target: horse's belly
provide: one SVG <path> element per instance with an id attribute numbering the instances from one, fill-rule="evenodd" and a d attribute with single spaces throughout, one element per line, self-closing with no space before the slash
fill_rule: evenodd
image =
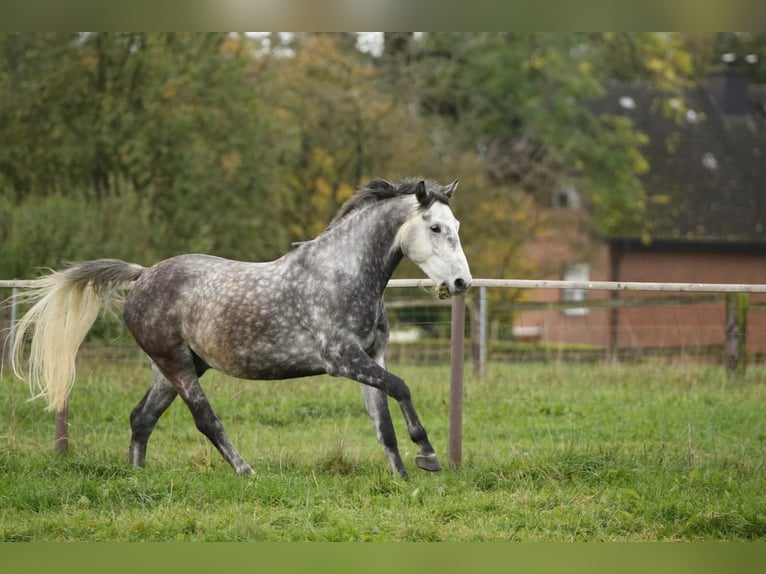
<path id="1" fill-rule="evenodd" d="M 276 354 L 267 356 L 260 354 L 255 354 L 251 356 L 244 356 L 231 364 L 223 366 L 225 371 L 234 376 L 247 379 L 262 379 L 269 380 L 294 378 L 320 374 L 326 372 L 321 362 L 310 357 L 295 356 L 290 354 L 280 355 Z"/>
<path id="2" fill-rule="evenodd" d="M 299 353 L 266 345 L 256 350 L 248 347 L 230 348 L 223 353 L 196 351 L 205 362 L 215 369 L 232 376 L 245 379 L 260 379 L 269 380 L 295 378 L 325 373 L 324 365 L 320 358 L 312 353 Z"/>
<path id="3" fill-rule="evenodd" d="M 325 373 L 324 368 L 312 368 L 301 366 L 280 365 L 270 368 L 257 367 L 250 369 L 245 369 L 240 373 L 231 375 L 236 377 L 251 380 L 276 380 L 296 378 L 311 376 Z"/>

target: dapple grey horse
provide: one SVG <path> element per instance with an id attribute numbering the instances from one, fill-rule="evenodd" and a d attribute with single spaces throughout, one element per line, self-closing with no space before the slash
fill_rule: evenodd
<path id="1" fill-rule="evenodd" d="M 200 384 L 199 378 L 209 367 L 242 379 L 284 379 L 325 373 L 362 382 L 364 400 L 393 473 L 406 476 L 388 406 L 388 396 L 399 402 L 412 441 L 420 447 L 415 459 L 419 468 L 434 471 L 442 467 L 413 406 L 410 391 L 404 381 L 385 369 L 384 355 L 390 331 L 382 294 L 401 258 L 408 257 L 437 285 L 440 296 L 463 294 L 473 281 L 458 235 L 459 225 L 448 205 L 457 187 L 457 181 L 445 187 L 425 180 L 406 180 L 397 186 L 383 179 L 368 182 L 349 199 L 322 233 L 271 262 L 245 262 L 198 254 L 179 255 L 146 267 L 113 259 L 80 262 L 40 278 L 39 286 L 26 294 L 33 305 L 19 323 L 14 354 L 14 370 L 47 398 L 49 410 L 62 409 L 75 377 L 74 364 L 77 351 L 103 306 L 120 302 L 119 294 L 129 288 L 123 302 L 123 321 L 139 346 L 150 357 L 155 380 L 131 414 L 130 463 L 139 467 L 145 464 L 147 443 L 157 421 L 178 395 L 191 411 L 197 428 L 207 437 L 238 474 L 254 472 L 227 437 Z M 25 333 L 31 341 L 29 356 L 25 357 Z"/>

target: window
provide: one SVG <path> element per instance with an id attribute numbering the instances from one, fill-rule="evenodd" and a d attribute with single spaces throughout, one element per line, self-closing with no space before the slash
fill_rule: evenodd
<path id="1" fill-rule="evenodd" d="M 563 186 L 556 189 L 553 193 L 553 206 L 562 209 L 579 209 L 581 206 L 580 196 L 577 190 L 571 186 Z"/>
<path id="2" fill-rule="evenodd" d="M 572 281 L 585 282 L 590 281 L 590 267 L 588 263 L 572 264 L 565 271 L 563 277 L 564 281 Z M 562 294 L 563 302 L 570 302 L 585 301 L 586 297 L 587 291 L 583 289 L 563 289 Z M 563 309 L 563 313 L 568 316 L 584 316 L 588 314 L 588 308 L 584 307 L 581 308 L 571 307 Z"/>

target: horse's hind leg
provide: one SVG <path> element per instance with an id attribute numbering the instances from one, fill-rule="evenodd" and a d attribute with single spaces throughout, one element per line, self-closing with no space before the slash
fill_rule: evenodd
<path id="1" fill-rule="evenodd" d="M 238 474 L 254 474 L 252 469 L 228 439 L 219 418 L 213 410 L 199 382 L 193 354 L 188 347 L 180 347 L 174 351 L 153 358 L 157 366 L 162 372 L 192 413 L 197 429 L 205 435 Z"/>
<path id="2" fill-rule="evenodd" d="M 160 417 L 170 405 L 177 395 L 176 391 L 170 383 L 153 364 L 154 381 L 144 396 L 131 413 L 130 420 L 132 433 L 129 451 L 129 462 L 136 467 L 143 467 L 145 463 L 146 452 L 148 440 Z"/>

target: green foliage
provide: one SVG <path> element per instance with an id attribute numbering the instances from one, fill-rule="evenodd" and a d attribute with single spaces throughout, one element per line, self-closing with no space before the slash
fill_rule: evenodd
<path id="1" fill-rule="evenodd" d="M 0 277 L 24 277 L 37 272 L 41 268 L 58 268 L 63 262 L 109 256 L 147 263 L 157 250 L 155 241 L 163 239 L 153 235 L 154 229 L 149 220 L 149 207 L 134 191 L 110 196 L 96 202 L 89 199 L 87 191 L 67 195 L 55 194 L 36 199 L 29 198 L 15 206 L 6 200 L 0 204 L 0 212 L 3 216 L 0 225 L 0 238 L 4 247 L 0 252 Z"/>
<path id="2" fill-rule="evenodd" d="M 0 540 L 165 541 L 170 540 L 247 541 L 427 541 L 766 540 L 763 444 L 765 438 L 763 369 L 752 369 L 734 385 L 718 366 L 648 364 L 626 367 L 492 364 L 485 382 L 465 381 L 462 468 L 429 475 L 414 468 L 413 451 L 397 409 L 392 412 L 411 481 L 390 477 L 355 383 L 324 377 L 282 382 L 243 382 L 208 373 L 202 381 L 232 440 L 256 468 L 256 477 L 237 477 L 197 429 L 184 405 L 175 403 L 160 421 L 150 443 L 146 469 L 136 471 L 126 464 L 127 415 L 149 385 L 150 371 L 145 365 L 82 363 L 70 406 L 71 455 L 61 458 L 51 454 L 53 420 L 38 402 L 29 403 L 26 385 L 6 379 L 1 383 L 0 442 Z M 407 380 L 437 450 L 446 462 L 449 372 L 444 367 L 392 367 Z"/>
<path id="3" fill-rule="evenodd" d="M 729 64 L 746 75 L 750 82 L 761 84 L 766 83 L 766 33 L 760 32 L 720 32 L 710 33 L 687 34 L 685 38 L 689 50 L 697 56 L 695 63 L 697 75 L 703 76 L 711 66 L 717 67 L 724 66 L 722 56 L 726 54 L 733 56 L 734 60 Z"/>
<path id="4" fill-rule="evenodd" d="M 692 54 L 687 39 L 694 36 L 675 33 L 650 33 L 602 32 L 588 35 L 595 66 L 594 70 L 601 78 L 625 80 L 639 80 L 651 83 L 663 91 L 677 95 L 680 88 L 689 83 L 689 79 L 699 72 L 704 73 L 704 69 L 695 70 Z"/>
<path id="5" fill-rule="evenodd" d="M 339 206 L 363 180 L 377 176 L 395 180 L 418 175 L 446 182 L 459 177 L 462 187 L 454 208 L 463 222 L 469 258 L 479 274 L 525 276 L 532 272 L 521 247 L 545 226 L 538 213 L 559 187 L 578 186 L 593 217 L 593 228 L 603 233 L 630 227 L 648 234 L 641 177 L 651 167 L 641 153 L 646 138 L 626 119 L 595 116 L 590 105 L 610 79 L 645 81 L 674 96 L 723 50 L 761 50 L 763 34 L 537 33 L 433 33 L 387 33 L 384 53 L 378 58 L 357 51 L 353 34 L 300 34 L 267 40 L 226 33 L 8 33 L 0 35 L 0 216 L 0 269 L 5 277 L 32 275 L 34 268 L 66 259 L 124 256 L 145 263 L 180 252 L 201 251 L 247 260 L 269 259 L 322 230 Z M 683 113 L 683 106 L 659 106 L 666 113 Z"/>
<path id="6" fill-rule="evenodd" d="M 333 34 L 300 34 L 291 42 L 292 57 L 284 57 L 277 53 L 264 56 L 260 74 L 264 83 L 265 106 L 274 112 L 271 140 L 278 160 L 277 167 L 280 184 L 272 193 L 280 212 L 282 226 L 293 240 L 305 240 L 322 231 L 340 206 L 354 191 L 356 186 L 371 178 L 382 177 L 395 181 L 411 176 L 422 175 L 448 183 L 458 176 L 450 164 L 450 157 L 432 144 L 433 128 L 410 106 L 403 105 L 396 95 L 385 88 L 385 77 L 369 58 L 348 47 L 346 36 Z"/>
<path id="7" fill-rule="evenodd" d="M 517 187 L 538 197 L 540 204 L 548 207 L 553 190 L 574 183 L 582 191 L 593 213 L 596 230 L 603 233 L 621 229 L 626 225 L 643 226 L 644 191 L 640 178 L 650 167 L 640 151 L 647 139 L 635 130 L 629 120 L 596 116 L 589 104 L 603 93 L 602 82 L 614 77 L 642 79 L 676 95 L 692 70 L 688 55 L 675 36 L 651 34 L 607 34 L 603 35 L 522 33 L 429 33 L 421 46 L 413 50 L 423 94 L 425 112 L 450 117 L 464 138 L 481 149 L 482 160 L 492 185 Z M 627 41 L 634 49 L 618 49 Z M 630 56 L 631 66 L 620 65 Z"/>
<path id="8" fill-rule="evenodd" d="M 0 264 L 0 269 L 4 277 L 19 277 L 28 272 L 20 263 L 24 261 L 35 261 L 38 267 L 52 267 L 58 265 L 63 260 L 71 260 L 77 256 L 82 245 L 79 220 L 83 213 L 83 202 L 71 197 L 66 197 L 56 194 L 34 201 L 15 206 L 6 203 L 4 211 L 2 238 L 4 247 Z"/>
<path id="9" fill-rule="evenodd" d="M 56 34 L 5 34 L 1 39 L 5 58 L 0 61 L 0 95 L 4 101 L 0 123 L 4 145 L 0 153 L 0 183 L 6 202 L 17 207 L 23 221 L 12 222 L 17 238 L 32 230 L 23 240 L 38 243 L 12 257 L 15 269 L 26 274 L 30 268 L 45 264 L 52 258 L 83 258 L 98 250 L 99 257 L 136 252 L 140 261 L 187 251 L 210 251 L 234 257 L 267 257 L 286 247 L 285 237 L 273 216 L 275 207 L 267 195 L 271 184 L 269 149 L 262 140 L 269 115 L 261 113 L 258 85 L 250 72 L 252 61 L 245 46 L 224 34 L 95 33 L 86 35 Z M 131 211 L 121 228 L 119 220 L 106 244 L 98 234 L 77 239 L 77 232 L 100 224 L 87 221 L 87 216 L 102 218 L 105 228 L 122 217 L 116 210 Z M 119 240 L 116 232 L 133 231 Z"/>

